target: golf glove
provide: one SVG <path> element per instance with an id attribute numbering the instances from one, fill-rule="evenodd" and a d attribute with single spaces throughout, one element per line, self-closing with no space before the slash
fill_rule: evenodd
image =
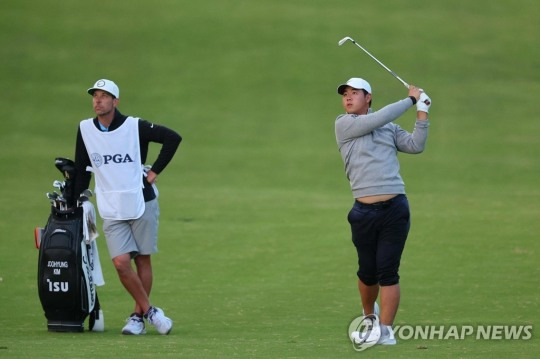
<path id="1" fill-rule="evenodd" d="M 425 92 L 422 92 L 419 99 L 416 104 L 417 107 L 417 111 L 422 111 L 427 113 L 430 111 L 428 111 L 431 105 L 431 100 Z"/>

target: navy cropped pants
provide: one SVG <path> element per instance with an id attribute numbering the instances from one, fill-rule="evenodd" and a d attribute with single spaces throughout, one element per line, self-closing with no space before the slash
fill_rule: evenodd
<path id="1" fill-rule="evenodd" d="M 402 254 L 410 227 L 410 214 L 408 200 L 403 193 L 389 200 L 372 204 L 364 204 L 356 201 L 348 215 L 348 220 L 351 226 L 352 240 L 356 248 L 358 256 L 358 277 L 364 284 L 369 286 L 377 284 L 384 286 L 399 284 L 399 268 Z"/>

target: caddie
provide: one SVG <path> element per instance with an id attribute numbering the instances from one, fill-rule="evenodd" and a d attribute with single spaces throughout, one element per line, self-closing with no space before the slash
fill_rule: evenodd
<path id="1" fill-rule="evenodd" d="M 153 282 L 151 255 L 157 252 L 159 207 L 156 180 L 172 159 L 182 139 L 179 134 L 168 128 L 135 117 L 123 115 L 117 108 L 120 98 L 119 88 L 112 80 L 100 79 L 86 91 L 92 96 L 93 109 L 97 117 L 87 119 L 80 122 L 76 139 L 75 162 L 76 171 L 75 190 L 76 197 L 89 186 L 92 172 L 95 177 L 95 188 L 98 211 L 103 221 L 103 228 L 110 256 L 122 284 L 135 302 L 134 309 L 122 330 L 123 334 L 137 335 L 146 333 L 144 318 L 162 334 L 169 334 L 174 322 L 165 315 L 162 309 L 152 305 L 149 298 Z M 149 170 L 144 170 L 150 142 L 160 143 L 161 147 L 159 154 Z M 135 269 L 131 266 L 134 261 Z"/>

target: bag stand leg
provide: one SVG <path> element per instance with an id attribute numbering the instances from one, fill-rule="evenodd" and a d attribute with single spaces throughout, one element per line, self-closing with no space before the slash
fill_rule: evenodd
<path id="1" fill-rule="evenodd" d="M 92 331 L 99 332 L 103 332 L 104 330 L 104 319 L 103 312 L 101 309 L 99 302 L 98 296 L 96 290 L 96 302 L 94 308 L 94 310 L 90 313 L 89 320 L 89 330 Z"/>

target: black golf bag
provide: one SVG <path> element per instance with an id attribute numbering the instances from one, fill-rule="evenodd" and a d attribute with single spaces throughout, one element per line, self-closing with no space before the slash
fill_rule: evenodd
<path id="1" fill-rule="evenodd" d="M 51 199 L 51 211 L 45 228 L 36 230 L 36 245 L 39 249 L 38 272 L 38 293 L 47 321 L 48 330 L 60 332 L 84 332 L 84 321 L 89 316 L 89 330 L 103 331 L 103 319 L 92 274 L 93 263 L 92 248 L 83 238 L 83 208 L 78 205 L 70 205 L 64 200 L 68 198 L 73 199 L 73 194 L 66 192 L 72 189 L 72 182 L 74 175 L 74 169 L 72 161 L 64 159 L 56 159 L 57 166 L 64 174 L 66 180 L 62 188 L 61 201 Z M 68 172 L 63 170 L 72 165 L 72 170 Z M 59 165 L 58 161 L 62 161 L 65 166 Z"/>

